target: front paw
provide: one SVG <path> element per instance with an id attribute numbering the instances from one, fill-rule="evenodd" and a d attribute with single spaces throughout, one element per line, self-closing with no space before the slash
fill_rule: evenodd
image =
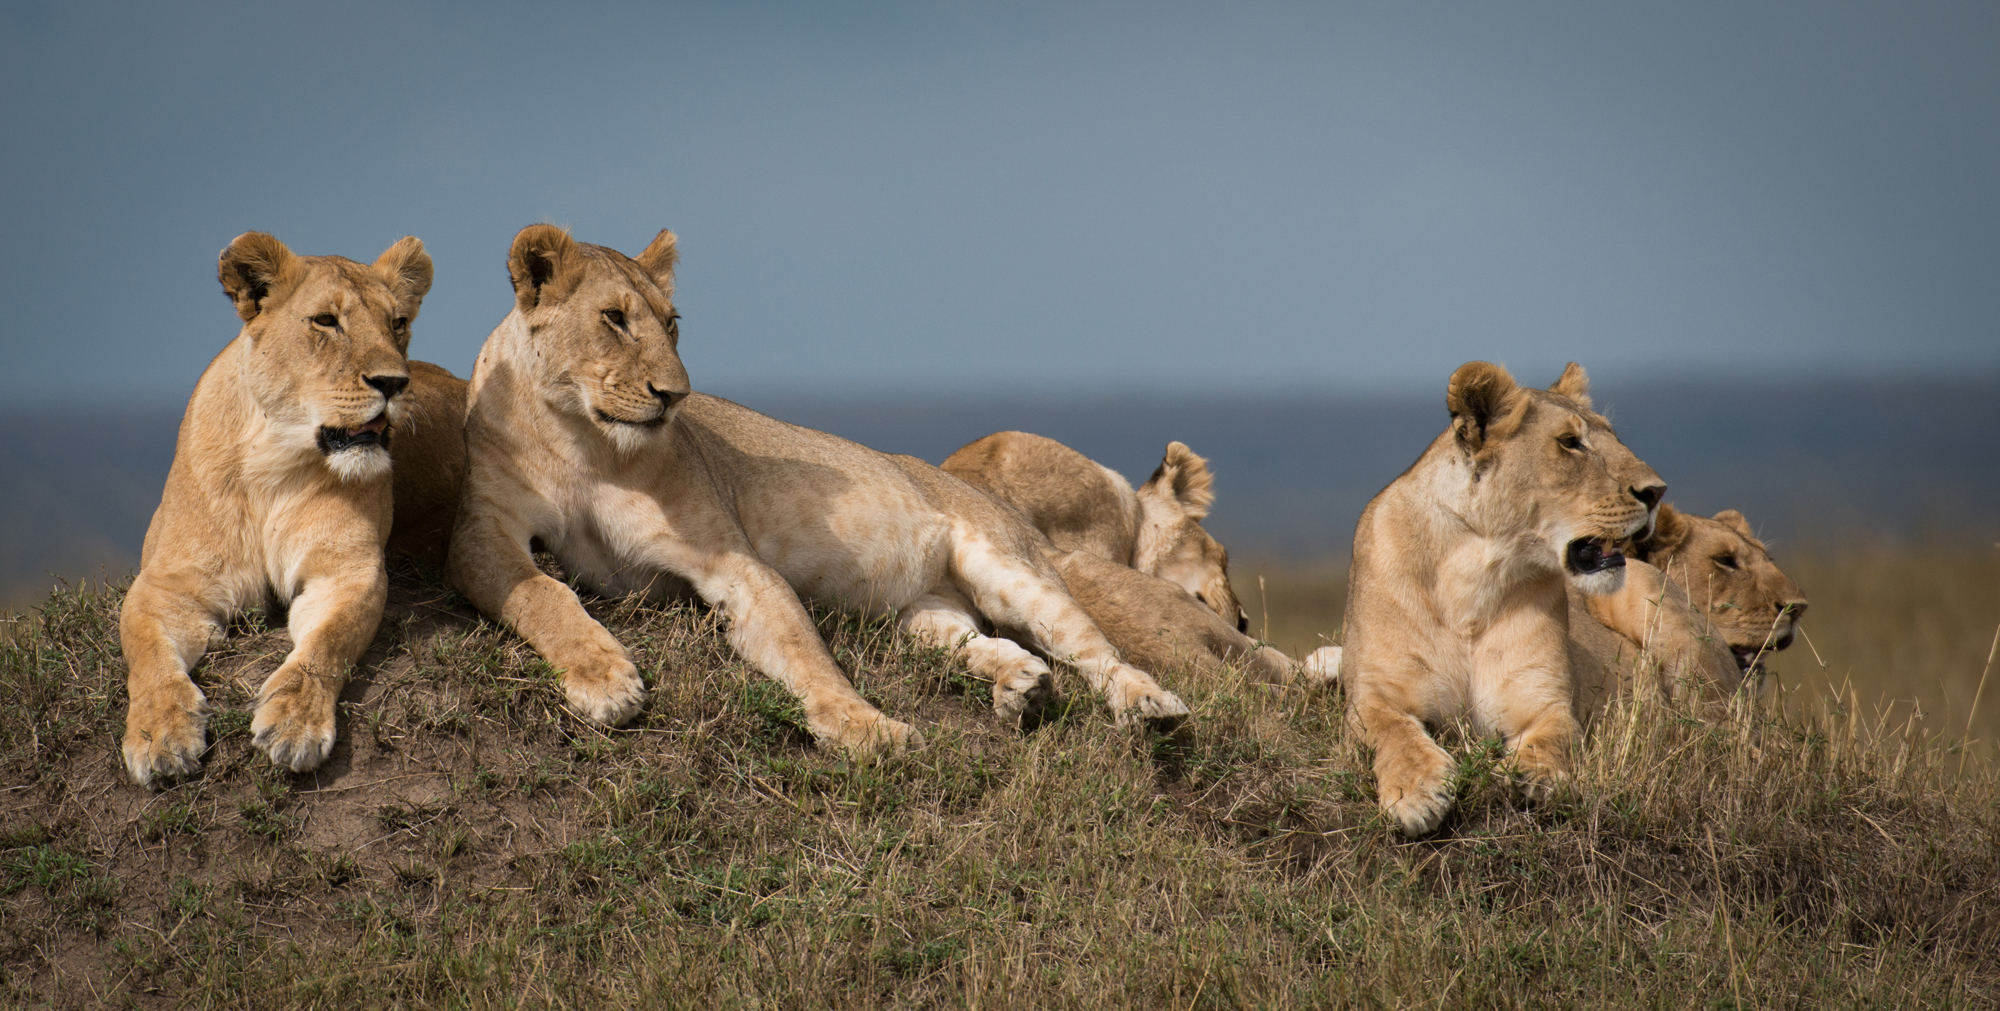
<path id="1" fill-rule="evenodd" d="M 993 706 L 996 715 L 1003 724 L 1019 727 L 1033 726 L 1055 695 L 1053 678 L 1049 671 L 1029 669 L 1008 677 L 995 679 L 992 692 Z"/>
<path id="2" fill-rule="evenodd" d="M 1339 685 L 1339 666 L 1342 655 L 1342 646 L 1330 645 L 1318 648 L 1301 663 L 1302 673 L 1309 682 L 1327 685 Z"/>
<path id="3" fill-rule="evenodd" d="M 591 720 L 610 726 L 622 725 L 638 713 L 647 700 L 647 692 L 635 665 L 621 653 L 593 658 L 590 662 L 573 664 L 562 673 L 561 682 L 567 700 L 572 708 Z"/>
<path id="4" fill-rule="evenodd" d="M 1189 706 L 1174 693 L 1151 683 L 1126 682 L 1118 684 L 1107 695 L 1107 703 L 1112 710 L 1119 725 L 1129 725 L 1136 721 L 1144 721 L 1151 729 L 1161 732 L 1170 732 L 1180 725 L 1190 713 Z"/>
<path id="5" fill-rule="evenodd" d="M 1455 793 L 1448 777 L 1417 784 L 1392 796 L 1385 790 L 1381 795 L 1381 809 L 1394 821 L 1404 836 L 1411 838 L 1423 836 L 1435 831 L 1455 802 Z"/>
<path id="6" fill-rule="evenodd" d="M 855 759 L 869 761 L 902 754 L 922 746 L 924 737 L 914 728 L 868 707 L 866 712 L 848 711 L 831 717 L 809 718 L 809 724 L 816 739 L 822 744 L 839 748 Z"/>
<path id="7" fill-rule="evenodd" d="M 253 744 L 267 754 L 276 765 L 299 774 L 318 768 L 331 753 L 335 739 L 337 694 L 313 683 L 310 676 L 294 669 L 280 668 L 264 685 L 254 712 L 251 728 Z"/>
<path id="8" fill-rule="evenodd" d="M 202 692 L 190 683 L 178 698 L 164 702 L 134 703 L 129 713 L 122 749 L 125 765 L 134 782 L 149 787 L 159 780 L 196 774 L 201 768 L 201 756 L 205 749 L 206 700 Z"/>

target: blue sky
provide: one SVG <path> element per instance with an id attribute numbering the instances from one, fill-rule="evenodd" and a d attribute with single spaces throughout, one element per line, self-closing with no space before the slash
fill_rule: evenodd
<path id="1" fill-rule="evenodd" d="M 0 325 L 0 389 L 18 403 L 98 390 L 158 402 L 181 399 L 237 323 L 214 278 L 215 254 L 241 230 L 270 230 L 297 251 L 369 259 L 404 233 L 423 237 L 438 266 L 412 351 L 465 375 L 479 343 L 510 306 L 503 252 L 517 228 L 543 219 L 629 253 L 664 225 L 682 235 L 683 350 L 696 386 L 751 400 L 762 391 L 823 394 L 1436 389 L 1459 361 L 1487 357 L 1544 383 L 1573 358 L 1604 380 L 1659 375 L 1785 381 L 1803 376 L 2000 369 L 2000 6 L 1970 3 L 1350 4 L 310 4 L 65 5 L 10 2 L 0 12 L 0 195 L 8 321 Z"/>

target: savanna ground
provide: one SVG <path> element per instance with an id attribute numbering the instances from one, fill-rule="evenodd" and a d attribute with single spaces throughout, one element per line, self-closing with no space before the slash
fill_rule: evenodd
<path id="1" fill-rule="evenodd" d="M 10 626 L 0 659 L 0 1003 L 28 1007 L 1415 1007 L 1991 1007 L 2000 1002 L 2000 785 L 1989 743 L 1963 750 L 1964 722 L 2000 609 L 2000 557 L 1908 551 L 1784 559 L 1814 602 L 1806 624 L 1824 669 L 1802 643 L 1782 657 L 1781 692 L 1733 721 L 1705 726 L 1671 711 L 1617 711 L 1594 730 L 1569 792 L 1539 807 L 1520 802 L 1493 742 L 1445 734 L 1462 761 L 1460 809 L 1435 838 L 1405 842 L 1376 813 L 1367 758 L 1342 727 L 1340 696 L 1163 677 L 1192 703 L 1195 717 L 1171 737 L 1118 728 L 1073 675 L 1063 681 L 1068 705 L 1029 735 L 995 726 L 982 684 L 883 627 L 824 615 L 821 627 L 867 697 L 926 731 L 926 749 L 873 766 L 814 750 L 786 693 L 733 659 L 705 610 L 592 600 L 591 609 L 636 651 L 656 695 L 634 726 L 607 732 L 563 711 L 552 671 L 517 638 L 479 620 L 429 572 L 399 569 L 387 618 L 343 698 L 340 745 L 317 774 L 278 773 L 249 743 L 249 701 L 288 647 L 280 615 L 252 615 L 196 673 L 215 708 L 205 775 L 154 793 L 128 784 L 117 759 L 124 705 L 115 589 L 58 593 Z M 1237 568 L 1242 598 L 1292 650 L 1337 627 L 1341 578 L 1330 569 L 1250 573 Z M 1922 713 L 1877 702 L 1932 691 Z"/>

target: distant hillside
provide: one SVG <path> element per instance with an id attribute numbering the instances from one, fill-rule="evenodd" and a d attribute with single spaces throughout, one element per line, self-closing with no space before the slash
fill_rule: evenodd
<path id="1" fill-rule="evenodd" d="M 1671 501 L 1701 512 L 1738 507 L 1780 542 L 1858 534 L 1908 535 L 1929 528 L 1969 533 L 1990 543 L 2000 537 L 2000 375 L 1934 380 L 1802 384 L 1774 390 L 1686 385 L 1630 388 L 1599 386 L 1598 401 L 1628 444 L 1669 480 Z M 1209 526 L 1241 557 L 1313 558 L 1345 553 L 1359 512 L 1371 496 L 1409 465 L 1446 422 L 1441 396 L 1378 398 L 1232 395 L 1209 397 L 950 397 L 929 391 L 900 398 L 809 399 L 733 393 L 731 397 L 777 417 L 936 462 L 967 441 L 998 429 L 1026 429 L 1061 440 L 1141 482 L 1157 463 L 1166 441 L 1179 438 L 1210 459 L 1218 476 L 1219 502 Z M 132 569 L 171 459 L 180 408 L 85 413 L 0 412 L 11 438 L 0 444 L 0 465 L 11 480 L 0 488 L 0 601 L 20 606 L 45 595 L 51 572 L 71 577 Z"/>

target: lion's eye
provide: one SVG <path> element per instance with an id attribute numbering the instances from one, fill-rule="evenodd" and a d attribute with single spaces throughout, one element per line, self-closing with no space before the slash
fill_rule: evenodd
<path id="1" fill-rule="evenodd" d="M 678 326 L 679 316 L 676 314 L 669 317 L 666 326 L 667 333 L 671 336 L 678 337 Z"/>
<path id="2" fill-rule="evenodd" d="M 398 316 L 393 321 L 393 327 L 399 331 L 407 327 L 409 323 L 409 318 Z"/>
<path id="3" fill-rule="evenodd" d="M 1720 555 L 1713 559 L 1714 563 L 1727 570 L 1735 570 L 1739 568 L 1736 558 L 1732 555 Z"/>
<path id="4" fill-rule="evenodd" d="M 318 326 L 328 328 L 335 328 L 338 324 L 338 319 L 333 313 L 321 313 L 311 317 L 311 322 Z"/>
<path id="5" fill-rule="evenodd" d="M 626 321 L 625 314 L 620 309 L 607 309 L 603 311 L 603 317 L 610 325 L 622 329 L 625 327 Z"/>
<path id="6" fill-rule="evenodd" d="M 1557 442 L 1564 449 L 1573 451 L 1582 449 L 1582 443 L 1580 438 L 1573 434 L 1568 434 L 1558 437 Z"/>

